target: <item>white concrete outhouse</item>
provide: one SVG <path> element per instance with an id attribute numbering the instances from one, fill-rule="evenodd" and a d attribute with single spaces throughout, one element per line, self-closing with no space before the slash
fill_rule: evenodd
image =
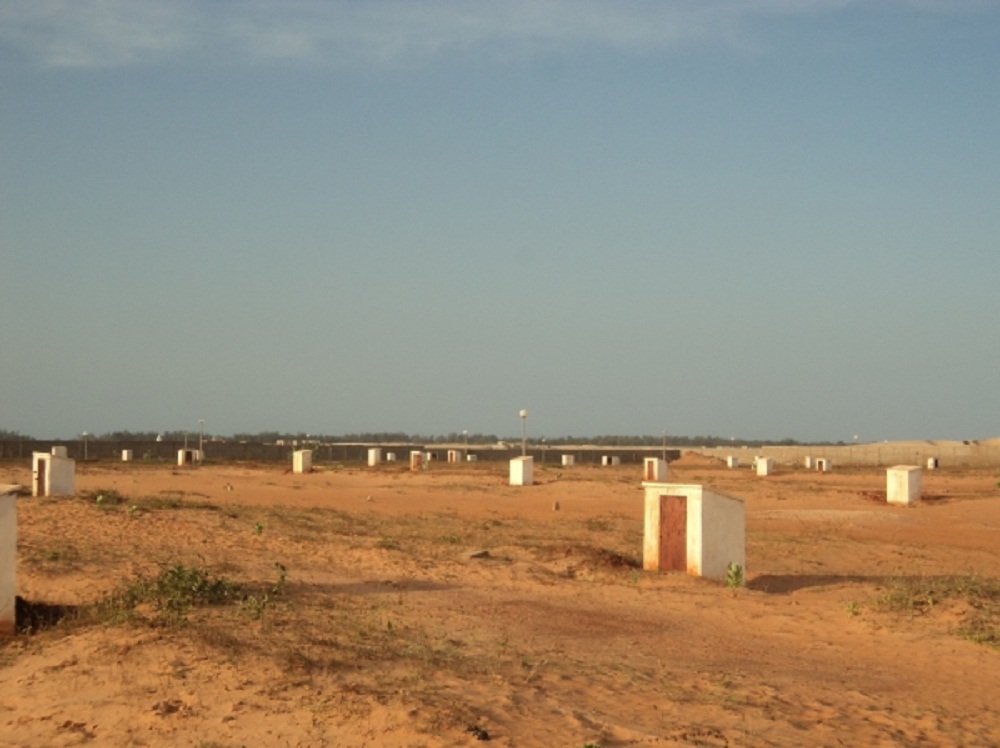
<path id="1" fill-rule="evenodd" d="M 16 572 L 17 550 L 17 525 L 16 502 L 19 485 L 1 485 L 0 490 L 0 639 L 13 636 L 16 625 Z"/>
<path id="2" fill-rule="evenodd" d="M 727 468 L 734 469 L 739 467 L 739 458 L 733 455 L 729 455 L 726 459 Z"/>
<path id="3" fill-rule="evenodd" d="M 667 480 L 667 462 L 661 458 L 653 457 L 645 457 L 643 464 L 643 481 L 664 482 Z"/>
<path id="4" fill-rule="evenodd" d="M 510 485 L 515 486 L 524 486 L 533 484 L 533 457 L 529 456 L 522 456 L 510 459 Z"/>
<path id="5" fill-rule="evenodd" d="M 122 461 L 125 462 L 130 462 L 134 460 L 133 454 L 133 450 L 128 449 L 124 449 L 121 453 Z"/>
<path id="6" fill-rule="evenodd" d="M 926 462 L 926 466 L 928 470 L 934 470 L 939 469 L 939 459 L 935 457 L 929 457 Z"/>
<path id="7" fill-rule="evenodd" d="M 409 468 L 413 471 L 421 470 L 423 466 L 424 454 L 422 451 L 416 450 L 410 452 Z"/>
<path id="8" fill-rule="evenodd" d="M 563 454 L 561 457 L 561 463 L 563 467 L 573 466 L 575 463 L 575 456 L 571 454 Z"/>
<path id="9" fill-rule="evenodd" d="M 803 459 L 804 468 L 808 470 L 813 469 L 813 458 L 807 455 Z"/>
<path id="10" fill-rule="evenodd" d="M 53 446 L 51 449 L 51 454 L 56 457 L 64 458 L 68 457 L 67 446 Z"/>
<path id="11" fill-rule="evenodd" d="M 451 449 L 447 453 L 447 463 L 459 463 L 463 462 L 463 450 Z"/>
<path id="12" fill-rule="evenodd" d="M 620 465 L 620 457 L 616 456 L 602 455 L 602 466 L 616 466 Z"/>
<path id="13" fill-rule="evenodd" d="M 912 505 L 917 503 L 921 496 L 921 469 L 917 466 L 898 465 L 887 469 L 887 502 L 891 504 L 906 505 Z"/>
<path id="14" fill-rule="evenodd" d="M 369 448 L 367 454 L 367 466 L 372 467 L 377 466 L 381 461 L 381 448 Z"/>
<path id="15" fill-rule="evenodd" d="M 54 447 L 52 454 L 41 452 L 34 452 L 32 458 L 32 496 L 47 496 L 72 495 L 75 491 L 75 460 L 64 456 L 66 448 Z M 55 454 L 55 450 L 63 450 L 63 456 Z"/>
<path id="16" fill-rule="evenodd" d="M 178 466 L 188 465 L 202 462 L 202 455 L 200 451 L 196 449 L 191 449 L 185 448 L 177 451 L 177 462 Z"/>
<path id="17" fill-rule="evenodd" d="M 478 460 L 478 455 L 472 454 L 467 454 L 465 458 L 467 462 L 477 462 Z"/>
<path id="18" fill-rule="evenodd" d="M 292 469 L 293 473 L 300 474 L 308 473 L 312 472 L 312 462 L 313 450 L 295 450 L 292 455 Z"/>
<path id="19" fill-rule="evenodd" d="M 389 462 L 393 462 L 397 461 L 397 454 L 394 452 L 387 452 L 386 455 L 386 461 Z"/>
<path id="20" fill-rule="evenodd" d="M 725 581 L 730 564 L 737 564 L 745 570 L 745 510 L 743 500 L 707 489 L 697 484 L 679 484 L 659 482 L 644 482 L 645 501 L 644 516 L 643 569 L 664 571 L 677 570 L 696 576 Z"/>
<path id="21" fill-rule="evenodd" d="M 774 459 L 768 457 L 759 456 L 755 458 L 756 474 L 758 476 L 768 476 L 774 471 Z"/>
<path id="22" fill-rule="evenodd" d="M 816 471 L 823 472 L 828 472 L 831 467 L 830 461 L 826 458 L 817 458 L 815 461 L 815 467 Z"/>

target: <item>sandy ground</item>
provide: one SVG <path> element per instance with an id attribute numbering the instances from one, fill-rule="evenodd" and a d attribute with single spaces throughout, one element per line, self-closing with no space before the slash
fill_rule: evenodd
<path id="1" fill-rule="evenodd" d="M 738 590 L 678 573 L 660 574 L 641 571 L 642 499 L 639 467 L 536 467 L 535 486 L 507 486 L 506 464 L 433 465 L 428 472 L 410 473 L 401 466 L 320 465 L 315 473 L 299 476 L 273 465 L 208 465 L 192 469 L 106 463 L 78 465 L 76 498 L 19 499 L 18 594 L 34 605 L 84 606 L 63 622 L 0 644 L 0 746 L 462 746 L 484 741 L 510 746 L 1000 745 L 1000 651 L 961 635 L 972 609 L 964 597 L 922 597 L 901 613 L 883 604 L 900 585 L 943 582 L 951 575 L 1000 578 L 1000 494 L 997 469 L 924 472 L 925 501 L 913 508 L 890 507 L 878 500 L 885 487 L 884 470 L 844 469 L 825 474 L 786 468 L 764 479 L 691 454 L 670 465 L 670 481 L 707 484 L 746 500 L 747 512 L 747 587 Z M 243 602 L 193 609 L 183 624 L 156 625 L 148 608 L 125 620 L 79 612 L 124 586 L 177 564 L 203 567 L 244 587 Z M 30 484 L 29 464 L 0 464 L 0 483 Z M 114 490 L 127 498 L 123 504 L 97 503 L 94 494 Z"/>

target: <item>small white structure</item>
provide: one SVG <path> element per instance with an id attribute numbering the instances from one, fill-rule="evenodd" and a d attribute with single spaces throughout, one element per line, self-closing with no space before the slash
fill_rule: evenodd
<path id="1" fill-rule="evenodd" d="M 184 448 L 185 449 L 178 450 L 177 459 L 178 466 L 188 465 L 202 462 L 202 455 L 200 451 L 196 449 L 192 449 Z"/>
<path id="2" fill-rule="evenodd" d="M 1 485 L 0 490 L 0 639 L 13 636 L 16 625 L 16 572 L 17 550 L 17 524 L 16 503 L 17 493 L 20 487 L 16 485 Z"/>
<path id="3" fill-rule="evenodd" d="M 463 462 L 463 450 L 451 449 L 447 451 L 447 463 L 459 463 Z"/>
<path id="4" fill-rule="evenodd" d="M 817 458 L 815 461 L 815 469 L 820 472 L 828 472 L 831 467 L 830 461 L 826 458 Z"/>
<path id="5" fill-rule="evenodd" d="M 510 459 L 510 485 L 515 486 L 524 486 L 533 484 L 533 457 L 529 456 L 522 456 Z"/>
<path id="6" fill-rule="evenodd" d="M 575 463 L 575 456 L 571 454 L 563 454 L 561 457 L 561 463 L 563 467 L 573 466 Z"/>
<path id="7" fill-rule="evenodd" d="M 898 465 L 887 469 L 887 502 L 891 504 L 904 505 L 912 505 L 917 503 L 921 496 L 921 469 L 917 466 Z"/>
<path id="8" fill-rule="evenodd" d="M 51 449 L 51 454 L 57 457 L 64 458 L 68 457 L 67 446 L 53 446 Z"/>
<path id="9" fill-rule="evenodd" d="M 32 496 L 47 496 L 72 495 L 75 491 L 75 461 L 65 456 L 65 447 L 53 447 L 53 454 L 38 452 L 33 453 L 32 460 Z M 61 450 L 63 455 L 54 454 L 57 450 Z"/>
<path id="10" fill-rule="evenodd" d="M 926 462 L 926 466 L 928 470 L 934 470 L 939 469 L 940 465 L 939 464 L 939 459 L 935 457 L 929 457 Z"/>
<path id="11" fill-rule="evenodd" d="M 377 466 L 381 461 L 381 448 L 369 448 L 367 454 L 367 466 L 372 467 Z"/>
<path id="12" fill-rule="evenodd" d="M 421 470 L 423 466 L 424 452 L 417 450 L 412 450 L 410 453 L 409 467 L 411 471 Z"/>
<path id="13" fill-rule="evenodd" d="M 467 462 L 477 462 L 478 460 L 478 455 L 472 454 L 467 454 L 465 458 Z"/>
<path id="14" fill-rule="evenodd" d="M 133 461 L 133 450 L 128 449 L 124 449 L 121 453 L 122 461 L 125 462 L 129 462 Z"/>
<path id="15" fill-rule="evenodd" d="M 813 467 L 813 457 L 806 455 L 803 460 L 804 468 L 810 471 Z"/>
<path id="16" fill-rule="evenodd" d="M 769 457 L 757 456 L 755 460 L 756 476 L 768 476 L 773 472 L 774 466 L 774 460 Z"/>
<path id="17" fill-rule="evenodd" d="M 389 462 L 393 462 L 397 461 L 397 454 L 394 452 L 387 452 L 386 457 L 386 461 Z"/>
<path id="18" fill-rule="evenodd" d="M 745 571 L 745 507 L 741 499 L 705 489 L 702 485 L 644 482 L 645 500 L 644 515 L 643 568 L 647 570 L 680 570 L 692 575 L 725 581 L 730 564 L 738 564 Z"/>
<path id="19" fill-rule="evenodd" d="M 293 473 L 300 474 L 308 473 L 312 472 L 312 460 L 313 450 L 295 450 L 292 455 L 292 469 Z"/>
<path id="20" fill-rule="evenodd" d="M 616 466 L 620 465 L 620 457 L 616 456 L 602 455 L 602 466 Z"/>
<path id="21" fill-rule="evenodd" d="M 729 455 L 726 459 L 727 468 L 734 469 L 739 467 L 739 459 L 737 456 Z"/>
<path id="22" fill-rule="evenodd" d="M 424 452 L 424 459 L 425 463 L 429 463 L 437 458 L 436 457 L 435 453 L 431 451 Z"/>
<path id="23" fill-rule="evenodd" d="M 665 482 L 667 479 L 667 462 L 661 458 L 653 457 L 645 457 L 643 465 L 643 481 L 660 482 Z"/>

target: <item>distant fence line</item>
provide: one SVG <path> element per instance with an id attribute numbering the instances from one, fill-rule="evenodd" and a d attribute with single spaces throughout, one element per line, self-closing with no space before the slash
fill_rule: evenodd
<path id="1" fill-rule="evenodd" d="M 985 445 L 970 443 L 889 443 L 880 444 L 867 444 L 836 446 L 784 446 L 692 448 L 698 453 L 724 460 L 729 455 L 736 455 L 742 464 L 749 464 L 756 455 L 771 457 L 779 464 L 802 463 L 806 456 L 827 459 L 833 467 L 889 466 L 903 464 L 925 466 L 929 458 L 937 458 L 941 468 L 958 467 L 983 467 L 1000 466 L 1000 445 L 993 444 Z"/>
<path id="2" fill-rule="evenodd" d="M 521 454 L 520 444 L 497 445 L 394 443 L 337 443 L 316 445 L 266 444 L 257 442 L 205 441 L 203 446 L 206 461 L 290 462 L 293 451 L 300 448 L 312 449 L 314 462 L 366 462 L 369 448 L 382 448 L 383 461 L 387 452 L 395 452 L 399 461 L 408 461 L 410 451 L 431 452 L 435 460 L 446 461 L 448 450 L 462 450 L 482 461 L 506 461 Z M 135 461 L 175 462 L 179 449 L 198 449 L 198 438 L 185 441 L 108 440 L 104 439 L 74 440 L 0 440 L 0 459 L 30 460 L 33 452 L 51 452 L 52 446 L 66 446 L 68 456 L 79 461 L 120 460 L 123 450 L 132 450 Z M 540 463 L 559 463 L 563 454 L 573 455 L 576 463 L 600 463 L 603 455 L 617 456 L 622 463 L 641 463 L 644 457 L 663 455 L 663 447 L 622 447 L 579 445 L 560 447 L 534 443 L 528 445 L 527 453 Z M 666 450 L 668 460 L 678 459 L 682 450 L 671 447 Z"/>

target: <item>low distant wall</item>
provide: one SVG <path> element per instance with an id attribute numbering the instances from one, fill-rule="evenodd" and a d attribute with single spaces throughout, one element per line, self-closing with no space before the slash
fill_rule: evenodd
<path id="1" fill-rule="evenodd" d="M 779 464 L 801 464 L 806 456 L 828 459 L 834 468 L 852 466 L 889 466 L 901 464 L 925 466 L 929 457 L 937 457 L 941 468 L 958 467 L 987 467 L 1000 466 L 1000 445 L 953 442 L 939 443 L 929 442 L 890 443 L 835 446 L 783 446 L 696 448 L 690 450 L 725 461 L 727 455 L 736 455 L 742 465 L 748 465 L 756 455 L 771 457 Z"/>
<path id="2" fill-rule="evenodd" d="M 436 461 L 446 462 L 448 449 L 460 449 L 477 456 L 479 461 L 507 461 L 521 454 L 520 444 L 503 446 L 487 445 L 387 443 L 337 443 L 318 446 L 302 445 L 298 446 L 228 441 L 224 442 L 204 441 L 205 461 L 291 462 L 293 450 L 303 448 L 312 448 L 314 462 L 366 462 L 369 447 L 380 447 L 384 453 L 396 452 L 398 461 L 405 462 L 411 449 L 434 453 Z M 68 456 L 79 461 L 119 461 L 123 450 L 132 450 L 134 461 L 175 462 L 178 450 L 185 448 L 184 441 L 125 441 L 89 439 L 85 444 L 83 440 L 0 440 L 0 459 L 17 459 L 30 461 L 32 452 L 50 452 L 53 445 L 66 446 Z M 580 445 L 562 447 L 529 445 L 527 452 L 540 464 L 559 464 L 562 454 L 573 454 L 577 464 L 600 464 L 602 455 L 617 455 L 623 464 L 641 464 L 645 456 L 662 456 L 663 447 L 603 447 Z M 681 449 L 671 448 L 666 451 L 669 460 L 678 459 Z M 195 438 L 187 441 L 187 448 L 196 450 L 199 441 Z"/>

